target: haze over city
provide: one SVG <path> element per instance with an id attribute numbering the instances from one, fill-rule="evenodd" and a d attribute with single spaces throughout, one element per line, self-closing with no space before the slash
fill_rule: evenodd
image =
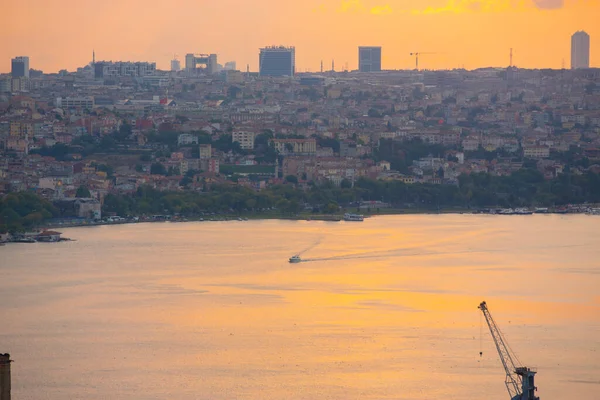
<path id="1" fill-rule="evenodd" d="M 175 53 L 182 59 L 186 53 L 217 53 L 220 60 L 235 60 L 242 70 L 248 64 L 252 71 L 258 70 L 258 48 L 267 45 L 287 45 L 296 47 L 296 63 L 298 72 L 319 70 L 321 59 L 328 67 L 334 59 L 340 70 L 347 63 L 349 69 L 357 68 L 356 47 L 362 45 L 382 46 L 382 68 L 387 69 L 408 69 L 414 67 L 414 60 L 408 53 L 416 51 L 438 53 L 422 59 L 422 67 L 428 69 L 476 68 L 490 66 L 507 66 L 509 62 L 509 48 L 514 48 L 514 64 L 522 68 L 560 68 L 569 65 L 570 36 L 576 31 L 585 30 L 592 38 L 600 36 L 597 18 L 600 13 L 600 2 L 593 0 L 310 0 L 294 3 L 275 0 L 224 0 L 216 2 L 180 0 L 164 1 L 109 1 L 7 0 L 8 14 L 27 15 L 27 18 L 8 18 L 0 27 L 4 42 L 0 50 L 0 71 L 9 72 L 11 58 L 21 54 L 30 56 L 32 68 L 53 72 L 63 69 L 73 70 L 91 62 L 93 49 L 100 60 L 156 61 L 158 69 L 167 69 Z M 591 66 L 598 65 L 597 56 L 600 52 L 600 41 L 591 41 Z"/>

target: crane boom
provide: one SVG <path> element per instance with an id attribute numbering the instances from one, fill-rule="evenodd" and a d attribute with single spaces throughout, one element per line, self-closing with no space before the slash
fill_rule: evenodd
<path id="1" fill-rule="evenodd" d="M 411 52 L 410 54 L 411 56 L 415 56 L 415 61 L 416 65 L 415 66 L 416 71 L 419 71 L 419 57 L 420 55 L 433 54 L 438 54 L 434 52 Z"/>
<path id="2" fill-rule="evenodd" d="M 505 371 L 505 384 L 509 393 L 511 400 L 540 400 L 534 395 L 537 388 L 534 384 L 534 377 L 536 372 L 529 368 L 518 366 L 514 363 L 522 364 L 507 344 L 505 339 L 495 322 L 484 301 L 478 307 L 482 312 L 485 318 L 493 339 Z"/>

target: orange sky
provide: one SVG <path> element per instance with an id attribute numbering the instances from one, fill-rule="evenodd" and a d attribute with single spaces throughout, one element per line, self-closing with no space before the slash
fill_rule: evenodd
<path id="1" fill-rule="evenodd" d="M 568 68 L 570 64 L 570 35 L 577 30 L 586 30 L 591 36 L 591 64 L 600 67 L 600 0 L 304 0 L 296 2 L 283 0 L 5 0 L 10 18 L 6 18 L 1 25 L 0 72 L 10 71 L 10 58 L 19 55 L 29 55 L 31 67 L 51 73 L 63 68 L 72 70 L 91 61 L 92 49 L 96 51 L 96 59 L 109 60 L 156 61 L 159 68 L 168 69 L 173 54 L 177 54 L 182 61 L 186 52 L 217 53 L 220 63 L 235 60 L 240 70 L 248 63 L 252 71 L 258 69 L 258 47 L 275 44 L 296 45 L 297 71 L 318 71 L 321 59 L 329 69 L 333 58 L 339 71 L 346 62 L 351 70 L 357 67 L 357 45 L 379 45 L 383 47 L 383 69 L 413 68 L 415 62 L 408 54 L 413 51 L 434 52 L 439 54 L 422 56 L 420 63 L 422 68 L 471 68 L 508 65 L 509 49 L 513 46 L 515 65 L 526 68 L 543 67 L 560 68 L 563 60 Z"/>

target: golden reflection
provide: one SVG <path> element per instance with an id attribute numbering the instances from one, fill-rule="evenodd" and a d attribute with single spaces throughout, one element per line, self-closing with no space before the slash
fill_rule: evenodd
<path id="1" fill-rule="evenodd" d="M 502 369 L 477 305 L 485 299 L 513 348 L 524 361 L 539 368 L 538 381 L 541 396 L 592 398 L 598 386 L 575 381 L 593 381 L 600 374 L 600 365 L 590 351 L 600 346 L 596 329 L 600 322 L 598 237 L 595 219 L 587 217 L 503 217 L 447 215 L 423 216 L 373 217 L 362 223 L 259 221 L 230 223 L 147 224 L 65 230 L 76 242 L 52 245 L 33 244 L 25 254 L 16 246 L 4 246 L 0 287 L 0 312 L 6 321 L 0 335 L 15 359 L 15 384 L 23 398 L 110 398 L 115 392 L 127 399 L 169 398 L 378 399 L 480 398 L 505 399 Z M 315 260 L 291 265 L 286 259 L 308 247 L 302 258 Z M 43 390 L 50 382 L 61 390 L 59 397 Z M 62 359 L 62 368 L 53 367 L 55 358 Z M 83 385 L 73 383 L 75 375 Z"/>

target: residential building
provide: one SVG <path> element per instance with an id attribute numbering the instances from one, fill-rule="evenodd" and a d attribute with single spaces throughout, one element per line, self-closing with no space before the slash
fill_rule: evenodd
<path id="1" fill-rule="evenodd" d="M 171 61 L 171 71 L 174 72 L 179 72 L 181 69 L 181 65 L 179 60 L 178 59 L 174 59 L 172 60 Z"/>
<path id="2" fill-rule="evenodd" d="M 316 139 L 271 139 L 271 142 L 274 146 L 277 152 L 281 154 L 316 154 Z"/>
<path id="3" fill-rule="evenodd" d="M 523 148 L 524 156 L 524 157 L 528 158 L 537 159 L 548 158 L 550 155 L 550 151 L 549 147 L 545 146 L 529 146 Z"/>
<path id="4" fill-rule="evenodd" d="M 295 47 L 275 46 L 271 47 L 260 48 L 259 61 L 259 70 L 260 76 L 283 77 L 288 76 L 293 77 L 295 73 Z"/>
<path id="5" fill-rule="evenodd" d="M 11 62 L 11 74 L 13 78 L 19 78 L 23 77 L 25 78 L 29 78 L 29 72 L 30 68 L 29 65 L 29 57 L 25 56 L 20 56 L 12 59 Z"/>
<path id="6" fill-rule="evenodd" d="M 197 135 L 187 134 L 180 134 L 178 137 L 178 146 L 183 146 L 195 144 L 198 144 L 198 137 Z"/>
<path id="7" fill-rule="evenodd" d="M 586 69 L 590 67 L 590 37 L 585 31 L 579 31 L 572 35 L 571 42 L 571 69 Z"/>
<path id="8" fill-rule="evenodd" d="M 91 110 L 94 106 L 94 99 L 91 95 L 86 97 L 62 97 L 56 98 L 56 107 L 65 109 L 78 108 L 83 109 L 87 109 Z"/>
<path id="9" fill-rule="evenodd" d="M 359 60 L 359 72 L 380 72 L 382 68 L 381 67 L 381 47 L 363 47 L 358 48 Z"/>
<path id="10" fill-rule="evenodd" d="M 141 77 L 155 74 L 156 70 L 156 63 L 144 62 L 112 62 L 102 61 L 94 64 L 94 75 L 96 79 L 105 78 L 128 77 Z"/>
<path id="11" fill-rule="evenodd" d="M 232 142 L 238 142 L 241 148 L 245 150 L 250 150 L 254 149 L 254 143 L 256 134 L 253 132 L 232 132 Z"/>
<path id="12" fill-rule="evenodd" d="M 212 156 L 212 148 L 211 144 L 201 144 L 199 147 L 199 158 L 202 159 L 210 159 Z"/>

